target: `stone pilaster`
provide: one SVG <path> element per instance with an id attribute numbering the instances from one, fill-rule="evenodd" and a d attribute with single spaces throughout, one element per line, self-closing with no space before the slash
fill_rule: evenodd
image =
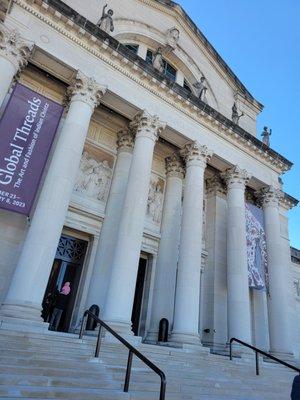
<path id="1" fill-rule="evenodd" d="M 186 164 L 186 173 L 183 203 L 182 222 L 179 252 L 178 271 L 176 289 L 174 320 L 173 330 L 171 340 L 178 342 L 200 344 L 199 335 L 199 314 L 200 292 L 201 261 L 202 249 L 203 217 L 204 181 L 204 173 L 207 163 L 212 156 L 212 152 L 205 146 L 201 146 L 198 142 L 187 143 L 181 152 L 182 157 L 184 157 Z"/>
<path id="2" fill-rule="evenodd" d="M 26 66 L 31 54 L 33 47 L 33 43 L 31 43 L 22 38 L 18 31 L 14 30 L 11 30 L 4 25 L 0 23 L 0 72 L 1 70 L 0 79 L 0 107 L 12 83 L 14 77 Z"/>
<path id="3" fill-rule="evenodd" d="M 227 297 L 228 319 L 228 330 L 229 338 L 234 337 L 249 343 L 251 342 L 251 328 L 249 288 L 248 279 L 247 251 L 246 236 L 245 197 L 245 187 L 251 177 L 246 170 L 241 169 L 239 166 L 234 166 L 222 174 L 223 179 L 226 181 L 228 194 L 227 195 L 227 205 L 228 209 L 227 220 L 227 283 L 228 293 Z"/>
<path id="4" fill-rule="evenodd" d="M 212 177 L 206 180 L 206 193 L 208 197 L 211 196 L 215 196 L 217 195 L 224 196 L 227 194 L 227 190 L 223 180 L 222 181 L 221 176 L 216 174 Z"/>
<path id="5" fill-rule="evenodd" d="M 161 236 L 156 268 L 150 330 L 148 337 L 149 340 L 157 341 L 158 337 L 158 333 L 159 323 L 162 318 L 167 318 L 171 327 L 173 322 L 174 302 L 179 243 L 180 235 L 182 191 L 183 187 L 184 169 L 182 160 L 178 154 L 175 153 L 171 156 L 166 158 L 166 171 L 167 175 L 165 195 L 162 220 Z"/>
<path id="6" fill-rule="evenodd" d="M 136 132 L 136 137 L 123 207 L 119 227 L 117 243 L 111 267 L 111 277 L 107 295 L 104 317 L 109 323 L 113 324 L 118 331 L 125 333 L 131 333 L 131 316 L 142 240 L 149 188 L 154 147 L 159 135 L 165 124 L 161 122 L 157 116 L 153 116 L 145 111 L 137 113 L 130 125 L 131 130 Z"/>
<path id="7" fill-rule="evenodd" d="M 117 143 L 117 147 L 118 153 L 127 152 L 133 153 L 134 143 L 134 133 L 129 129 L 124 129 L 120 131 L 119 131 L 117 135 L 118 136 Z"/>
<path id="8" fill-rule="evenodd" d="M 1 314 L 9 317 L 41 322 L 41 305 L 64 222 L 75 181 L 91 117 L 94 109 L 99 103 L 106 89 L 81 73 L 79 73 L 68 90 L 70 101 L 69 109 L 61 129 L 55 150 L 50 165 L 21 253 L 5 302 L 1 309 Z"/>
<path id="9" fill-rule="evenodd" d="M 226 226 L 227 214 L 226 187 L 219 174 L 218 173 L 206 180 L 206 242 L 207 260 L 202 279 L 203 283 L 202 308 L 202 340 L 203 344 L 219 349 L 225 348 L 227 341 L 227 305 L 226 256 Z"/>
<path id="10" fill-rule="evenodd" d="M 124 202 L 130 167 L 132 160 L 132 154 L 134 146 L 134 133 L 129 129 L 122 129 L 118 134 L 117 147 L 118 151 L 113 174 L 111 186 L 105 212 L 105 218 L 102 226 L 99 243 L 95 259 L 93 272 L 87 300 L 87 308 L 94 304 L 100 305 L 101 314 L 104 309 L 105 300 L 110 278 L 111 271 L 111 267 L 118 237 L 119 228 Z"/>
<path id="11" fill-rule="evenodd" d="M 176 177 L 182 180 L 184 178 L 185 170 L 183 165 L 182 158 L 176 153 L 175 153 L 171 156 L 167 157 L 165 161 L 167 178 L 171 178 Z"/>
<path id="12" fill-rule="evenodd" d="M 268 313 L 269 325 L 270 351 L 279 357 L 284 358 L 292 354 L 292 349 L 290 337 L 290 329 L 288 317 L 289 313 L 288 295 L 289 291 L 288 278 L 288 271 L 289 265 L 286 264 L 283 249 L 283 239 L 281 238 L 280 227 L 279 202 L 285 197 L 281 190 L 271 186 L 261 189 L 260 194 L 264 211 L 267 247 L 269 278 Z"/>

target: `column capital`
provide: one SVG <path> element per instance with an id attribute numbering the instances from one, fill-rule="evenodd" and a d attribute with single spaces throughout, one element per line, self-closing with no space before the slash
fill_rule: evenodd
<path id="1" fill-rule="evenodd" d="M 67 90 L 66 95 L 68 101 L 71 102 L 75 101 L 79 101 L 83 102 L 87 104 L 93 109 L 99 105 L 101 100 L 107 89 L 105 86 L 98 84 L 94 78 L 88 77 L 80 71 L 78 71 L 75 77 L 70 85 Z"/>
<path id="2" fill-rule="evenodd" d="M 181 179 L 183 179 L 185 171 L 184 169 L 183 162 L 181 158 L 177 152 L 175 152 L 175 153 L 165 159 L 165 161 L 167 177 L 177 177 Z"/>
<path id="3" fill-rule="evenodd" d="M 123 151 L 132 153 L 134 146 L 134 135 L 132 131 L 128 128 L 126 128 L 121 130 L 117 133 L 118 138 L 117 141 L 117 148 L 118 152 L 123 152 Z"/>
<path id="4" fill-rule="evenodd" d="M 10 61 L 15 67 L 17 72 L 26 67 L 29 58 L 33 49 L 34 43 L 23 39 L 18 31 L 14 29 L 12 30 L 1 24 L 0 27 L 0 55 Z"/>
<path id="5" fill-rule="evenodd" d="M 264 208 L 269 206 L 272 207 L 279 207 L 279 202 L 283 199 L 284 195 L 282 191 L 280 189 L 276 188 L 273 186 L 263 187 L 259 192 L 258 190 L 257 194 L 260 201 Z"/>
<path id="6" fill-rule="evenodd" d="M 219 194 L 224 195 L 226 194 L 226 188 L 223 181 L 220 176 L 220 175 L 217 175 L 217 174 L 212 177 L 207 179 L 206 182 L 206 189 L 207 195 L 215 195 Z"/>
<path id="7" fill-rule="evenodd" d="M 193 164 L 193 165 L 197 164 L 205 168 L 207 163 L 211 158 L 213 154 L 213 152 L 212 151 L 208 149 L 208 147 L 204 145 L 200 145 L 197 141 L 195 141 L 187 143 L 181 151 L 181 155 L 185 160 L 188 166 L 189 164 Z"/>
<path id="8" fill-rule="evenodd" d="M 135 132 L 137 137 L 147 137 L 155 141 L 157 140 L 162 130 L 166 128 L 166 123 L 160 121 L 159 117 L 155 115 L 153 116 L 149 114 L 146 110 L 144 110 L 137 113 L 130 124 L 130 128 Z"/>
<path id="9" fill-rule="evenodd" d="M 244 169 L 242 169 L 237 165 L 230 168 L 226 170 L 226 171 L 221 174 L 221 176 L 226 182 L 228 188 L 234 188 L 232 187 L 239 188 L 237 187 L 244 188 L 251 178 L 251 175 Z"/>

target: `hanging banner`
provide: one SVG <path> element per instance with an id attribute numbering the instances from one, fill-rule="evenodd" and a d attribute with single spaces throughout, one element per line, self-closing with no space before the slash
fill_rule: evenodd
<path id="1" fill-rule="evenodd" d="M 24 214 L 29 215 L 38 189 L 41 178 L 58 126 L 63 110 L 63 106 L 41 95 L 18 83 L 15 87 L 4 113 L 0 123 L 0 208 Z"/>
<path id="2" fill-rule="evenodd" d="M 264 223 L 264 215 L 263 210 L 249 203 L 246 203 L 246 227 L 247 249 L 248 271 L 249 287 L 254 289 L 261 290 L 268 288 L 268 274 L 267 251 L 266 239 Z"/>

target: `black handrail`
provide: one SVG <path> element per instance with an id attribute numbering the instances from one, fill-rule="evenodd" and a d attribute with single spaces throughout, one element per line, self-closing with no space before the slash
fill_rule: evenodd
<path id="1" fill-rule="evenodd" d="M 231 361 L 233 357 L 232 354 L 232 342 L 236 342 L 242 345 L 255 351 L 256 361 L 256 375 L 259 375 L 260 371 L 259 370 L 259 361 L 258 354 L 260 354 L 275 361 L 280 364 L 297 372 L 300 374 L 300 369 L 266 352 L 251 345 L 236 338 L 231 338 L 230 341 L 230 359 Z"/>
<path id="2" fill-rule="evenodd" d="M 95 320 L 99 324 L 100 324 L 97 342 L 95 353 L 95 357 L 98 358 L 100 353 L 101 341 L 101 329 L 102 327 L 108 331 L 111 334 L 120 342 L 129 349 L 128 359 L 126 373 L 124 387 L 124 392 L 128 392 L 129 388 L 131 372 L 133 354 L 137 357 L 160 377 L 161 381 L 160 390 L 160 395 L 159 400 L 165 400 L 166 386 L 166 377 L 163 371 L 162 371 L 146 357 L 128 342 L 94 314 L 88 310 L 85 310 L 83 317 L 79 337 L 82 340 L 87 320 L 87 316 L 89 316 Z"/>

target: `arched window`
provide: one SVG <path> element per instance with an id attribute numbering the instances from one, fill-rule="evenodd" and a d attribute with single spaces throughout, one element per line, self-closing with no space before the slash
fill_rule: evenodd
<path id="1" fill-rule="evenodd" d="M 125 44 L 125 48 L 126 47 L 135 54 L 137 54 L 138 53 L 139 45 L 133 44 Z"/>
<path id="2" fill-rule="evenodd" d="M 175 81 L 176 79 L 177 70 L 165 60 L 163 58 L 164 68 L 164 75 L 171 80 Z M 152 51 L 148 49 L 147 53 L 146 60 L 149 64 L 152 64 L 153 57 L 153 53 Z"/>

